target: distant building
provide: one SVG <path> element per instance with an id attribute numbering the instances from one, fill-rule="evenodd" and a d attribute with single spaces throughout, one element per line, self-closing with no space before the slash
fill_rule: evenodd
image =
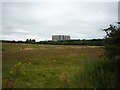
<path id="1" fill-rule="evenodd" d="M 68 35 L 52 35 L 52 41 L 65 40 L 70 40 L 70 36 Z"/>

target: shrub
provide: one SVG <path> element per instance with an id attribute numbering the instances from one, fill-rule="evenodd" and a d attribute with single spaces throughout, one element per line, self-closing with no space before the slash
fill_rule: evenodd
<path id="1" fill-rule="evenodd" d="M 105 48 L 107 57 L 114 59 L 120 60 L 120 27 L 115 27 L 117 26 L 110 25 L 110 27 L 106 29 L 103 30 L 106 32 L 105 43 Z"/>

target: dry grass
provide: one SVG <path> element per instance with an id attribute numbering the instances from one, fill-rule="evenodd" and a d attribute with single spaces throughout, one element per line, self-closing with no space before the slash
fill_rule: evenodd
<path id="1" fill-rule="evenodd" d="M 95 60 L 95 58 L 99 58 L 99 56 L 105 51 L 101 48 L 103 47 L 89 46 L 82 46 L 56 45 L 44 45 L 26 44 L 21 44 L 7 43 L 3 43 L 3 45 L 2 50 L 3 50 L 2 54 L 3 58 L 2 57 L 3 65 L 3 88 L 5 83 L 8 78 L 11 79 L 15 80 L 16 86 L 17 87 L 76 87 L 76 83 L 74 83 L 74 75 L 78 70 L 82 70 L 83 67 L 84 69 L 84 65 Z M 11 73 L 9 73 L 18 62 L 22 63 L 22 66 L 24 67 L 26 66 L 26 62 L 31 62 L 30 71 L 29 73 L 28 71 L 24 77 L 20 74 L 21 72 L 17 73 L 21 75 L 11 75 Z M 24 68 L 20 67 L 23 69 L 24 71 Z M 33 80 L 34 84 L 32 82 Z"/>
<path id="2" fill-rule="evenodd" d="M 76 56 L 91 57 L 98 57 L 103 53 L 103 49 L 101 47 L 95 46 L 72 46 L 56 45 L 35 45 L 19 44 L 21 45 L 17 44 L 13 44 L 3 43 L 3 48 L 5 48 L 5 52 L 4 50 L 2 54 L 3 58 L 3 61 L 10 60 L 8 61 L 13 60 L 22 60 L 22 59 L 26 60 L 34 58 L 34 59 L 37 58 L 41 59 L 52 58 L 56 58 L 67 57 Z M 19 48 L 21 49 L 18 49 Z"/>

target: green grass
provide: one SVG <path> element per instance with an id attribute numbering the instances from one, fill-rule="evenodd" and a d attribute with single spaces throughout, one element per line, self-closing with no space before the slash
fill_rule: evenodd
<path id="1" fill-rule="evenodd" d="M 92 46 L 94 47 L 88 46 L 78 46 L 50 45 L 45 45 L 25 44 L 3 43 L 2 51 L 3 60 L 2 58 L 3 68 L 2 66 L 3 71 L 3 75 L 2 79 L 3 79 L 2 83 L 4 88 L 6 87 L 6 83 L 9 79 L 14 80 L 16 89 L 17 88 L 74 88 L 83 87 L 83 88 L 87 87 L 87 88 L 91 87 L 95 88 L 100 87 L 108 87 L 112 84 L 114 85 L 110 87 L 113 87 L 116 86 L 113 84 L 117 81 L 115 81 L 109 85 L 108 79 L 112 80 L 111 81 L 116 80 L 114 72 L 111 72 L 106 69 L 106 72 L 104 68 L 106 68 L 104 64 L 105 64 L 103 59 L 99 57 L 99 56 L 103 54 L 104 50 L 103 51 L 102 47 L 98 47 Z M 102 78 L 101 74 L 102 75 L 104 76 Z M 107 86 L 105 86 L 106 84 L 107 82 Z M 104 77 L 105 74 L 105 79 Z"/>
<path id="2" fill-rule="evenodd" d="M 86 87 L 97 88 L 95 87 L 100 88 L 116 88 L 120 87 L 120 83 L 118 79 L 120 76 L 119 77 L 118 75 L 117 62 L 108 60 L 107 58 L 105 59 L 106 58 L 102 58 L 100 59 L 95 59 L 97 60 L 93 62 L 88 64 L 88 65 L 84 67 L 84 68 L 81 72 L 79 71 L 76 75 L 75 73 L 76 81 L 77 79 L 79 83 L 82 82 L 83 82 L 82 84 L 78 84 L 78 86 L 82 87 Z"/>

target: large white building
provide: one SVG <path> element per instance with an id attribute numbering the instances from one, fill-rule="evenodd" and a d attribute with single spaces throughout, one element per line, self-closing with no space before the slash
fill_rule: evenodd
<path id="1" fill-rule="evenodd" d="M 52 35 L 52 41 L 65 40 L 70 40 L 70 36 L 68 35 Z"/>

